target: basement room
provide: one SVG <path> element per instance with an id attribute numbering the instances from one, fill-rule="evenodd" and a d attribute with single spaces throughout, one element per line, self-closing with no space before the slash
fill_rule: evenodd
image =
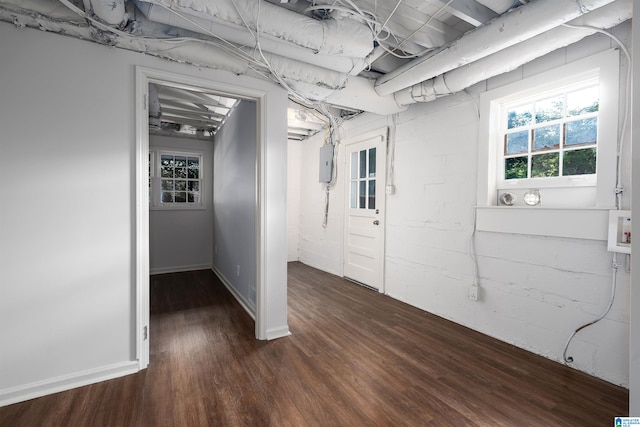
<path id="1" fill-rule="evenodd" d="M 640 30 L 632 24 L 640 15 L 632 0 L 0 0 L 0 178 L 4 197 L 0 211 L 0 426 L 563 426 L 640 425 L 640 283 L 640 262 L 632 256 L 640 226 L 632 220 L 640 195 L 632 196 L 633 182 L 640 183 L 640 123 L 632 112 L 640 108 Z"/>

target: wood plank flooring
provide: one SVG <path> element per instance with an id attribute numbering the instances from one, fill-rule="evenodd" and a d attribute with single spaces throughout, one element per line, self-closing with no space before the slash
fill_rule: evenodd
<path id="1" fill-rule="evenodd" d="M 407 426 L 612 426 L 613 416 L 628 414 L 628 391 L 475 332 L 349 282 L 298 263 L 289 264 L 289 322 L 292 336 L 268 342 L 254 340 L 254 323 L 209 270 L 151 277 L 151 351 L 149 368 L 137 374 L 0 408 L 0 426 Z"/>

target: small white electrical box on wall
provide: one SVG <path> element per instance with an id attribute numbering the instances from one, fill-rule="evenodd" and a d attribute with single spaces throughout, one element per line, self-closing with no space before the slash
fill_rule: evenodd
<path id="1" fill-rule="evenodd" d="M 333 166 L 333 145 L 328 144 L 320 147 L 320 153 L 319 157 L 320 161 L 319 166 L 319 183 L 330 183 L 332 178 Z"/>
<path id="2" fill-rule="evenodd" d="M 613 210 L 609 212 L 608 251 L 629 254 L 631 253 L 631 210 Z"/>

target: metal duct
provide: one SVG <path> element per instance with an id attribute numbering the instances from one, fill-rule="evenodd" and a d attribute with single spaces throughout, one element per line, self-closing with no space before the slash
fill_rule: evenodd
<path id="1" fill-rule="evenodd" d="M 428 102 L 436 99 L 441 96 L 447 95 L 461 91 L 474 84 L 503 73 L 509 72 L 530 61 L 578 41 L 596 32 L 594 29 L 575 29 L 561 26 L 526 41 L 474 62 L 464 67 L 459 68 L 395 93 L 397 103 L 404 106 L 419 102 Z M 619 0 L 613 3 L 591 12 L 569 22 L 571 25 L 588 26 L 599 28 L 610 28 L 632 18 L 632 0 Z"/>
<path id="2" fill-rule="evenodd" d="M 536 0 L 516 9 L 492 21 L 487 25 L 479 27 L 469 32 L 459 39 L 446 45 L 435 53 L 415 60 L 379 78 L 376 82 L 376 91 L 382 95 L 388 95 L 470 63 L 517 44 L 550 30 L 587 12 L 611 3 L 614 0 L 581 0 L 579 6 L 577 0 Z"/>

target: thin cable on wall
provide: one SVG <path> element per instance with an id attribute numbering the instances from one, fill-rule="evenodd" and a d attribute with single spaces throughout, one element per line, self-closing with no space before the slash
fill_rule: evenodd
<path id="1" fill-rule="evenodd" d="M 587 26 L 578 26 L 567 24 L 562 24 L 567 27 L 578 29 L 588 29 L 603 34 L 607 36 L 617 43 L 627 59 L 627 73 L 625 83 L 625 89 L 626 93 L 625 98 L 624 116 L 618 137 L 617 146 L 616 179 L 616 186 L 614 190 L 616 197 L 616 209 L 622 209 L 622 196 L 623 192 L 622 181 L 622 153 L 628 121 L 630 106 L 630 97 L 628 93 L 631 87 L 632 63 L 630 53 L 622 41 L 617 37 L 611 33 L 600 28 Z M 573 357 L 567 355 L 569 347 L 574 337 L 581 331 L 605 318 L 611 310 L 615 299 L 617 283 L 617 276 L 618 268 L 622 265 L 617 262 L 617 253 L 614 251 L 611 266 L 612 270 L 611 289 L 609 303 L 603 312 L 593 320 L 582 325 L 574 330 L 566 341 L 563 352 L 563 361 L 568 364 L 574 361 Z"/>

